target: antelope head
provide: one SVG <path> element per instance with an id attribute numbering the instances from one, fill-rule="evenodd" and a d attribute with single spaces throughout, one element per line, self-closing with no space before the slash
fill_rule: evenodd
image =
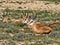
<path id="1" fill-rule="evenodd" d="M 28 15 L 27 12 L 24 16 L 23 14 L 23 18 L 22 22 L 23 24 L 27 24 L 30 20 Z"/>
<path id="2" fill-rule="evenodd" d="M 36 17 L 32 16 L 30 22 L 26 23 L 29 25 L 33 25 L 37 20 L 36 19 Z"/>

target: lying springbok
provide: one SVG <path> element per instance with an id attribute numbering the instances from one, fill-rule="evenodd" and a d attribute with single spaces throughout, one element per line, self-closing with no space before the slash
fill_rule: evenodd
<path id="1" fill-rule="evenodd" d="M 3 22 L 8 23 L 10 20 L 13 24 L 17 24 L 21 22 L 21 19 L 14 19 L 10 18 L 7 16 L 6 15 L 3 19 Z"/>
<path id="2" fill-rule="evenodd" d="M 17 24 L 21 23 L 21 19 L 10 19 L 10 20 L 13 24 Z"/>
<path id="3" fill-rule="evenodd" d="M 37 23 L 36 19 L 30 19 L 28 15 L 23 15 L 23 23 L 25 23 L 29 26 L 27 27 L 33 29 L 31 30 L 37 33 L 50 33 L 52 30 L 53 29 L 49 27 L 44 25 L 44 23 L 38 22 Z"/>

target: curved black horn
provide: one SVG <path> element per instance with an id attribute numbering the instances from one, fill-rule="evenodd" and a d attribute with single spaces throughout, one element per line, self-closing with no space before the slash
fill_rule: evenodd
<path id="1" fill-rule="evenodd" d="M 35 16 L 31 16 L 31 19 L 34 20 L 37 18 Z"/>

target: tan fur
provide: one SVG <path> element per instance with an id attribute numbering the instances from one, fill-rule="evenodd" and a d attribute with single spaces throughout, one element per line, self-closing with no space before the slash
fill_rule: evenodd
<path id="1" fill-rule="evenodd" d="M 22 20 L 18 19 L 11 19 L 11 21 L 14 25 L 15 24 L 21 23 Z"/>
<path id="2" fill-rule="evenodd" d="M 37 33 L 50 33 L 52 29 L 49 27 L 42 24 L 44 23 L 36 23 L 38 22 L 35 23 L 31 26 L 33 31 Z"/>
<path id="3" fill-rule="evenodd" d="M 7 17 L 6 15 L 3 20 L 3 22 L 4 22 L 8 23 L 9 19 L 8 15 Z"/>
<path id="4" fill-rule="evenodd" d="M 4 29 L 0 27 L 0 30 Z"/>
<path id="5" fill-rule="evenodd" d="M 53 28 L 59 25 L 60 25 L 60 22 L 54 22 L 50 24 L 49 27 Z"/>
<path id="6" fill-rule="evenodd" d="M 40 22 L 35 22 L 31 25 L 28 25 L 28 28 L 33 31 L 37 33 L 49 33 L 53 30 L 49 27 L 47 25 L 46 27 L 44 23 Z M 30 19 L 28 18 L 26 20 L 28 24 L 30 21 Z"/>
<path id="7" fill-rule="evenodd" d="M 29 29 L 37 33 L 43 33 L 41 34 L 46 33 L 50 33 L 53 29 L 55 27 L 58 25 L 60 25 L 60 22 L 54 22 L 50 24 L 47 26 L 42 22 L 38 22 L 36 21 L 32 23 L 34 24 L 30 25 L 28 23 L 29 23 L 31 19 L 28 18 L 24 21 L 27 21 L 27 24 Z M 24 17 L 23 20 L 25 17 L 24 15 Z"/>

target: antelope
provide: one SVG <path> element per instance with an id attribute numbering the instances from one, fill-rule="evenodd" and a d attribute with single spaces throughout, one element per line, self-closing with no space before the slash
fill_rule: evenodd
<path id="1" fill-rule="evenodd" d="M 10 19 L 10 21 L 14 24 L 19 24 L 21 21 L 21 19 Z"/>
<path id="2" fill-rule="evenodd" d="M 9 20 L 14 24 L 20 23 L 21 21 L 21 19 L 14 19 L 10 18 L 7 16 L 6 15 L 3 19 L 3 22 L 8 23 L 9 21 Z"/>
<path id="3" fill-rule="evenodd" d="M 49 27 L 44 25 L 44 23 L 39 22 L 38 23 L 36 19 L 30 19 L 28 15 L 23 15 L 23 19 L 22 23 L 24 23 L 28 25 L 28 28 L 31 28 L 31 30 L 37 33 L 42 33 L 40 34 L 46 33 L 50 33 L 52 30 L 53 29 Z"/>
<path id="4" fill-rule="evenodd" d="M 6 15 L 3 20 L 3 22 L 4 22 L 8 23 L 9 19 L 8 15 L 7 17 Z"/>

